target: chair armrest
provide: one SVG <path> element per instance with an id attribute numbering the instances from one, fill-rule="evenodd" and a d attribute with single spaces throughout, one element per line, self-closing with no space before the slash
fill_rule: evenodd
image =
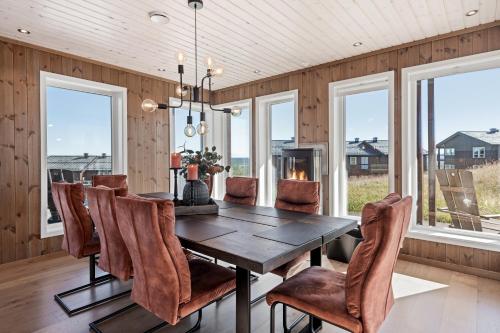
<path id="1" fill-rule="evenodd" d="M 486 215 L 480 215 L 481 218 L 490 219 L 496 219 L 500 218 L 500 214 L 488 214 Z"/>

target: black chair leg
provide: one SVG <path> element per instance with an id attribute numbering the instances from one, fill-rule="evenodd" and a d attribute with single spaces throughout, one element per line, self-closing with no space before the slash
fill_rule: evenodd
<path id="1" fill-rule="evenodd" d="M 90 303 L 76 308 L 71 309 L 64 301 L 63 298 L 67 296 L 73 295 L 82 291 L 94 288 L 108 282 L 112 281 L 114 278 L 112 275 L 108 274 L 96 278 L 95 273 L 96 258 L 94 254 L 89 257 L 89 277 L 90 283 L 58 294 L 54 295 L 54 299 L 61 307 L 65 311 L 68 316 L 72 316 L 79 313 L 83 312 L 95 307 L 114 300 L 125 296 L 129 294 L 131 290 L 127 290 L 110 296 Z"/>
<path id="2" fill-rule="evenodd" d="M 270 333 L 275 333 L 275 308 L 278 303 L 274 303 L 271 305 L 270 314 Z"/>
<path id="3" fill-rule="evenodd" d="M 112 313 L 93 322 L 89 323 L 89 327 L 93 332 L 98 333 L 105 333 L 100 330 L 98 326 L 102 323 L 120 315 L 128 310 L 138 306 L 136 303 L 133 303 Z M 198 317 L 196 322 L 193 327 L 192 327 L 184 333 L 192 333 L 200 329 L 201 325 L 202 315 L 202 308 L 196 312 L 198 312 Z M 162 328 L 170 325 L 165 322 L 159 324 L 143 332 L 146 333 L 152 333 Z"/>

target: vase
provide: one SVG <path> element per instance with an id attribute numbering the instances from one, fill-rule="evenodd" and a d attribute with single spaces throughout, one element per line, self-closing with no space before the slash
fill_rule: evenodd
<path id="1" fill-rule="evenodd" d="M 194 205 L 204 205 L 208 204 L 210 198 L 209 193 L 208 187 L 204 181 L 198 180 L 193 181 L 188 181 L 184 187 L 183 192 L 183 201 L 185 205 L 191 205 L 192 202 L 191 197 L 191 193 L 193 196 L 193 201 Z"/>

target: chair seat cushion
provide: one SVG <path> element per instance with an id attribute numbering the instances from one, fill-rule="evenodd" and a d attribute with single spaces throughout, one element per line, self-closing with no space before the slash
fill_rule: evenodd
<path id="1" fill-rule="evenodd" d="M 83 251 L 83 256 L 89 256 L 91 255 L 100 253 L 100 242 L 98 234 L 94 231 L 90 240 L 84 244 Z"/>
<path id="2" fill-rule="evenodd" d="M 273 274 L 286 278 L 289 276 L 295 275 L 305 263 L 309 257 L 309 253 L 307 252 L 287 263 L 271 271 Z"/>
<path id="3" fill-rule="evenodd" d="M 189 260 L 189 267 L 191 275 L 191 298 L 189 302 L 181 305 L 180 310 L 180 317 L 183 318 L 205 306 L 213 301 L 218 299 L 236 288 L 236 279 L 235 272 L 222 266 L 216 265 L 205 260 L 197 259 Z"/>
<path id="4" fill-rule="evenodd" d="M 320 267 L 315 266 L 305 269 L 276 287 L 267 294 L 266 301 L 270 305 L 276 302 L 283 303 L 299 310 L 302 310 L 330 323 L 343 328 L 352 332 L 362 332 L 363 329 L 361 321 L 350 315 L 347 311 L 345 299 L 345 274 Z"/>

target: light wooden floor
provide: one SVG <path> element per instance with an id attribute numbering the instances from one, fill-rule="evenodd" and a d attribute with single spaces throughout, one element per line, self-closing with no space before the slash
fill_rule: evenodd
<path id="1" fill-rule="evenodd" d="M 465 333 L 482 332 L 486 333 L 500 332 L 500 282 L 399 260 L 393 280 L 396 303 L 380 332 L 444 332 Z M 130 303 L 129 297 L 70 318 L 65 314 L 53 300 L 53 294 L 87 283 L 87 260 L 77 260 L 59 253 L 49 256 L 4 265 L 0 265 L 0 332 L 88 332 L 88 323 Z M 204 312 L 201 333 L 212 332 L 234 332 L 234 295 L 217 304 L 209 306 Z M 113 322 L 107 327 L 107 332 L 135 332 L 148 328 L 156 319 L 139 308 Z M 254 332 L 268 332 L 269 309 L 264 301 L 252 308 L 252 327 Z M 254 292 L 259 293 L 279 283 L 279 279 L 267 274 L 252 286 Z M 324 266 L 341 271 L 345 270 L 346 265 L 330 261 L 324 258 Z M 159 332 L 181 332 L 189 326 L 189 321 L 174 329 L 168 327 Z M 345 332 L 325 323 L 323 332 Z M 277 319 L 277 327 L 281 326 L 281 320 Z M 293 318 L 298 313 L 290 313 Z"/>

